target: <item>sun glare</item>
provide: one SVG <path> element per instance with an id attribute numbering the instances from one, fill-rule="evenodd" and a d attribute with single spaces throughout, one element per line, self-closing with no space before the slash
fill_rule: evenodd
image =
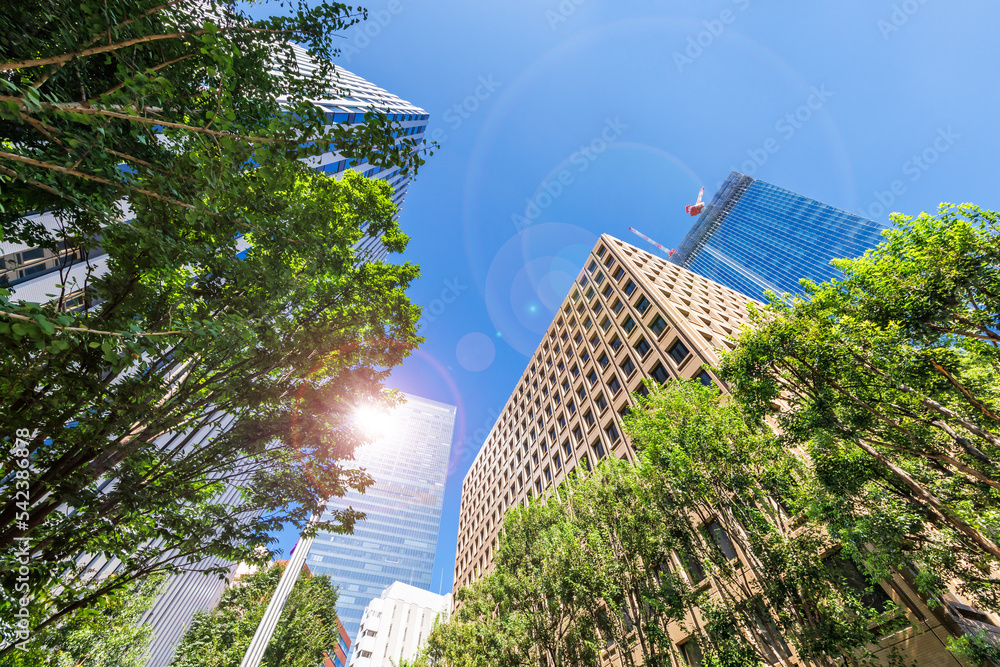
<path id="1" fill-rule="evenodd" d="M 389 412 L 383 409 L 372 407 L 360 407 L 355 410 L 354 417 L 354 422 L 367 437 L 375 439 L 380 439 L 390 435 L 392 421 Z"/>

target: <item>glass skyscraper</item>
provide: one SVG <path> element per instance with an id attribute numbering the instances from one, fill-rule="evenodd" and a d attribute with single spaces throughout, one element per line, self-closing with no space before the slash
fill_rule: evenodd
<path id="1" fill-rule="evenodd" d="M 878 223 L 737 172 L 732 172 L 697 220 L 672 257 L 676 264 L 753 298 L 763 301 L 765 291 L 801 293 L 800 279 L 807 278 L 818 283 L 839 277 L 841 273 L 830 264 L 831 259 L 857 257 L 880 242 L 883 228 Z"/>
<path id="2" fill-rule="evenodd" d="M 364 512 L 367 519 L 357 522 L 351 535 L 318 533 L 310 549 L 306 562 L 313 573 L 329 575 L 340 590 L 337 613 L 349 637 L 356 637 L 366 606 L 393 582 L 399 581 L 430 591 L 456 412 L 456 407 L 416 396 L 406 395 L 407 402 L 397 407 L 387 419 L 387 434 L 378 441 L 357 449 L 355 455 L 358 467 L 366 469 L 376 482 L 363 494 L 353 491 L 328 503 L 329 509 L 350 508 Z"/>

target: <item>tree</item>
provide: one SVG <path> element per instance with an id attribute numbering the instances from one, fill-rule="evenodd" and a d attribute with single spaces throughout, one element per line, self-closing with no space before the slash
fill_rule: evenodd
<path id="1" fill-rule="evenodd" d="M 346 463 L 360 438 L 350 421 L 356 404 L 393 402 L 380 383 L 419 341 L 414 328 L 419 312 L 404 295 L 418 268 L 378 261 L 353 249 L 364 238 L 379 238 L 385 251 L 401 253 L 408 242 L 395 222 L 390 187 L 349 173 L 340 182 L 313 172 L 303 160 L 334 146 L 349 157 L 413 172 L 423 160 L 383 113 L 370 112 L 361 126 L 331 127 L 310 98 L 328 96 L 332 37 L 364 14 L 340 3 L 292 4 L 288 15 L 251 22 L 232 3 L 50 0 L 39 5 L 14 4 L 0 15 L 0 87 L 2 230 L 4 240 L 73 251 L 65 259 L 88 267 L 87 278 L 65 286 L 46 304 L 15 302 L 0 288 L 0 391 L 6 408 L 1 419 L 7 441 L 0 467 L 0 590 L 14 591 L 22 546 L 27 548 L 33 631 L 37 632 L 151 574 L 200 569 L 223 574 L 205 560 L 255 561 L 275 530 L 289 522 L 304 530 L 310 515 L 350 488 L 364 489 L 371 479 Z M 102 581 L 74 565 L 82 552 L 123 560 L 117 577 Z M 0 656 L 12 650 L 14 597 L 0 596 Z M 318 70 L 304 77 L 293 64 L 292 39 L 304 43 L 318 60 Z M 359 513 L 343 511 L 309 530 L 349 531 Z M 88 256 L 100 246 L 109 271 L 98 276 Z M 47 210 L 55 221 L 46 228 L 26 214 Z"/>
<path id="2" fill-rule="evenodd" d="M 735 398 L 758 420 L 774 414 L 786 446 L 806 448 L 820 485 L 806 511 L 879 579 L 893 572 L 911 572 L 923 596 L 938 602 L 951 583 L 985 609 L 1000 611 L 996 570 L 1000 553 L 997 537 L 1000 484 L 996 464 L 1000 451 L 997 372 L 1000 367 L 1000 291 L 998 214 L 969 205 L 942 205 L 938 215 L 894 216 L 895 228 L 884 232 L 885 241 L 859 259 L 835 261 L 846 277 L 820 285 L 806 284 L 807 296 L 779 298 L 752 316 L 752 323 L 722 364 L 723 377 L 733 385 Z"/>
<path id="3" fill-rule="evenodd" d="M 173 667 L 239 667 L 257 627 L 276 588 L 286 564 L 276 564 L 240 580 L 227 590 L 214 611 L 198 612 L 175 650 Z M 323 661 L 323 652 L 339 642 L 339 622 L 336 614 L 337 592 L 327 575 L 300 577 L 288 598 L 277 627 L 261 662 L 262 667 L 314 667 Z"/>
<path id="4" fill-rule="evenodd" d="M 146 662 L 146 654 L 152 631 L 151 626 L 138 624 L 143 615 L 152 605 L 160 591 L 163 578 L 154 576 L 122 589 L 120 595 L 110 598 L 107 605 L 97 610 L 81 610 L 56 626 L 31 637 L 24 650 L 15 651 L 4 664 L 13 667 L 76 667 L 81 664 L 90 667 L 142 667 Z"/>
<path id="5" fill-rule="evenodd" d="M 874 662 L 866 647 L 889 622 L 865 602 L 873 588 L 831 543 L 819 525 L 794 526 L 781 506 L 796 493 L 805 494 L 811 477 L 805 463 L 783 448 L 771 429 L 747 419 L 737 403 L 721 399 L 717 389 L 689 380 L 661 388 L 651 383 L 624 423 L 639 456 L 636 464 L 612 459 L 601 461 L 591 474 L 571 475 L 545 499 L 537 499 L 508 513 L 495 554 L 495 569 L 455 596 L 460 606 L 450 622 L 435 628 L 417 665 L 435 666 L 600 664 L 602 650 L 614 646 L 622 665 L 668 666 L 683 658 L 677 654 L 677 638 L 688 635 L 687 651 L 697 651 L 704 665 L 764 665 L 791 656 L 789 645 L 804 659 L 838 658 L 854 665 Z"/>

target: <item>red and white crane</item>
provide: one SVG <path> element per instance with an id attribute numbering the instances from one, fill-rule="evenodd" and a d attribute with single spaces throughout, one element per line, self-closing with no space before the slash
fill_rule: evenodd
<path id="1" fill-rule="evenodd" d="M 670 257 L 674 254 L 675 250 L 667 248 L 635 229 L 629 226 L 629 230 L 656 247 L 667 254 L 668 257 Z"/>
<path id="2" fill-rule="evenodd" d="M 700 214 L 705 207 L 703 199 L 705 188 L 703 187 L 699 192 L 697 200 L 695 204 L 686 206 L 685 209 L 691 216 L 696 216 Z"/>

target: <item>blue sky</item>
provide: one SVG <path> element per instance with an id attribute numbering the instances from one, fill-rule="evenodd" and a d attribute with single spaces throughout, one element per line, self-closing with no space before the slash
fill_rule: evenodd
<path id="1" fill-rule="evenodd" d="M 939 202 L 973 202 L 991 209 L 1000 208 L 999 53 L 995 41 L 1000 5 L 984 0 L 847 0 L 801 3 L 755 0 L 637 0 L 623 4 L 590 0 L 504 0 L 457 1 L 373 0 L 368 25 L 347 31 L 339 64 L 431 113 L 429 132 L 442 145 L 422 169 L 401 210 L 401 224 L 412 239 L 406 257 L 422 266 L 422 277 L 411 291 L 412 300 L 425 306 L 424 344 L 391 378 L 393 387 L 460 407 L 433 580 L 451 588 L 462 479 L 597 235 L 607 233 L 655 252 L 627 230 L 631 225 L 670 248 L 679 243 L 693 220 L 683 211 L 704 185 L 707 199 L 732 169 L 886 223 L 889 210 L 913 214 L 936 209 Z M 285 552 L 295 537 L 282 535 Z"/>

